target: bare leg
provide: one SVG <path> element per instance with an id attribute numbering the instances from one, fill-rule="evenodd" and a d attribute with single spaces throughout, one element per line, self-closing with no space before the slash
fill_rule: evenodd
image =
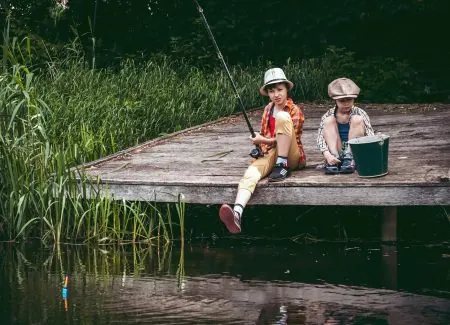
<path id="1" fill-rule="evenodd" d="M 283 134 L 277 134 L 276 137 L 277 144 L 277 148 L 278 156 L 281 156 L 288 157 L 289 151 L 291 144 L 292 137 L 291 135 Z"/>
<path id="2" fill-rule="evenodd" d="M 334 116 L 330 116 L 325 119 L 324 124 L 324 128 L 323 132 L 324 138 L 330 151 L 330 153 L 338 157 L 342 147 L 341 139 L 340 138 L 338 129 L 337 122 Z"/>
<path id="3" fill-rule="evenodd" d="M 364 136 L 365 131 L 364 126 L 364 122 L 361 116 L 354 115 L 350 120 L 350 128 L 348 138 L 350 139 L 355 138 L 360 136 Z M 341 173 L 353 173 L 356 167 L 351 150 L 351 146 L 347 145 L 344 152 L 343 161 L 340 170 Z"/>
<path id="4" fill-rule="evenodd" d="M 288 157 L 292 139 L 292 135 L 293 129 L 292 125 L 291 116 L 286 112 L 282 111 L 277 113 L 275 117 L 276 119 L 275 132 L 276 130 L 277 152 L 277 156 Z"/>
<path id="5" fill-rule="evenodd" d="M 356 115 L 351 118 L 350 123 L 350 128 L 348 138 L 349 140 L 358 137 L 364 136 L 365 134 L 364 122 L 361 116 Z M 351 149 L 350 145 L 346 145 L 346 152 L 351 153 Z"/>
<path id="6" fill-rule="evenodd" d="M 293 137 L 294 133 L 293 124 L 290 114 L 284 111 L 281 111 L 276 114 L 275 119 L 275 128 L 277 148 L 276 147 L 277 154 L 277 158 L 274 166 L 271 173 L 268 178 L 269 182 L 281 181 L 288 177 L 290 173 L 290 168 L 295 169 L 298 165 L 298 161 L 295 166 L 289 166 L 289 159 L 291 148 L 295 143 L 293 143 Z"/>
<path id="7" fill-rule="evenodd" d="M 349 134 L 348 138 L 351 139 L 358 137 L 364 136 L 365 134 L 364 122 L 361 116 L 356 115 L 351 118 L 350 123 L 350 127 Z M 348 151 L 350 151 L 350 146 L 348 146 Z"/>

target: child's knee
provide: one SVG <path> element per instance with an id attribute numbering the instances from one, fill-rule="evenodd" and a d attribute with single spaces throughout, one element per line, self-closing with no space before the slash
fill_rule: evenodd
<path id="1" fill-rule="evenodd" d="M 292 129 L 293 123 L 290 114 L 286 112 L 282 111 L 276 114 L 275 119 L 275 126 L 276 134 L 285 134 L 290 136 L 292 133 Z"/>
<path id="2" fill-rule="evenodd" d="M 358 115 L 353 115 L 350 120 L 350 123 L 354 125 L 360 125 L 364 123 L 364 121 L 362 117 Z"/>
<path id="3" fill-rule="evenodd" d="M 326 117 L 323 123 L 325 128 L 326 127 L 333 125 L 336 125 L 337 121 L 336 123 L 336 118 L 333 116 L 330 116 Z"/>
<path id="4" fill-rule="evenodd" d="M 289 113 L 284 111 L 279 111 L 281 112 L 278 112 L 275 116 L 276 121 L 291 121 L 291 117 Z"/>

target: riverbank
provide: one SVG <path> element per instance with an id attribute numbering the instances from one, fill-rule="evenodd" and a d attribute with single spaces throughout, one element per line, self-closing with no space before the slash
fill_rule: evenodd
<path id="1" fill-rule="evenodd" d="M 219 70 L 207 71 L 172 60 L 168 57 L 157 57 L 141 65 L 125 60 L 119 69 L 92 70 L 85 63 L 84 58 L 68 54 L 64 60 L 53 59 L 47 69 L 34 70 L 24 65 L 14 64 L 0 79 L 1 123 L 0 151 L 1 174 L 0 203 L 0 223 L 2 240 L 21 240 L 36 236 L 47 242 L 99 242 L 119 242 L 148 241 L 160 237 L 167 241 L 177 232 L 170 227 L 180 225 L 181 207 L 111 200 L 98 196 L 86 200 L 83 193 L 97 188 L 96 182 L 85 181 L 81 195 L 74 184 L 73 167 L 108 155 L 145 141 L 232 114 L 236 109 L 234 95 L 225 73 Z M 330 71 L 320 70 L 322 62 L 315 66 L 291 61 L 286 67 L 298 87 L 311 92 L 297 92 L 295 100 L 303 101 L 314 94 L 319 94 L 316 99 L 325 98 L 324 84 L 328 81 Z M 262 66 L 248 67 L 233 67 L 232 72 L 240 86 L 241 95 L 247 107 L 263 106 L 265 100 L 254 90 L 259 88 Z"/>

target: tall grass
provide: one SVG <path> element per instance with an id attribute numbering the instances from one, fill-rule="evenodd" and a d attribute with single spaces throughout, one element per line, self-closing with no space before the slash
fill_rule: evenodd
<path id="1" fill-rule="evenodd" d="M 100 157 L 107 153 L 106 146 L 111 150 L 115 150 L 113 134 L 114 130 L 106 133 L 106 127 L 94 130 L 96 122 L 94 118 L 89 118 L 83 123 L 76 123 L 77 116 L 63 115 L 64 110 L 50 109 L 37 90 L 48 75 L 41 76 L 41 80 L 35 80 L 35 74 L 23 65 L 13 64 L 9 72 L 0 76 L 0 186 L 0 236 L 8 240 L 15 240 L 36 235 L 46 242 L 60 243 L 66 241 L 94 241 L 99 243 L 122 242 L 150 242 L 160 235 L 165 243 L 173 240 L 173 233 L 169 236 L 166 225 L 168 221 L 172 230 L 171 210 L 175 207 L 137 202 L 113 201 L 98 191 L 98 186 L 85 179 L 79 188 L 75 180 L 75 171 L 71 168 L 76 164 Z M 75 119 L 67 124 L 66 133 L 60 130 L 69 117 Z M 87 201 L 87 192 L 97 192 L 97 196 Z M 110 144 L 103 136 L 113 139 Z M 51 107 L 56 107 L 54 103 L 50 101 Z"/>
<path id="2" fill-rule="evenodd" d="M 175 62 L 166 56 L 158 55 L 148 62 L 138 64 L 131 60 L 124 60 L 118 70 L 112 69 L 91 70 L 81 59 L 53 61 L 51 72 L 47 71 L 39 79 L 39 95 L 53 110 L 49 137 L 60 139 L 71 147 L 82 144 L 85 146 L 80 149 L 88 160 L 131 146 L 162 134 L 166 134 L 221 117 L 226 116 L 238 110 L 237 101 L 226 74 L 219 67 L 215 70 L 205 71 L 179 60 Z M 312 59 L 295 63 L 290 62 L 284 67 L 289 78 L 297 84 L 292 93 L 296 100 L 305 100 L 310 98 L 323 99 L 329 77 L 322 61 Z M 247 67 L 231 66 L 231 72 L 235 79 L 246 107 L 251 108 L 266 105 L 267 99 L 260 96 L 257 90 L 261 84 L 264 71 L 271 63 Z"/>
<path id="3" fill-rule="evenodd" d="M 176 131 L 230 114 L 237 108 L 235 95 L 229 83 L 228 76 L 219 68 L 207 71 L 181 60 L 175 61 L 164 55 L 155 55 L 151 60 L 139 64 L 132 60 L 124 60 L 118 69 L 93 69 L 87 64 L 78 42 L 74 41 L 59 58 L 49 56 L 46 67 L 32 67 L 33 50 L 29 38 L 3 46 L 8 52 L 8 69 L 0 77 L 0 200 L 0 228 L 5 230 L 0 236 L 10 240 L 36 236 L 45 241 L 60 243 L 65 241 L 132 242 L 159 240 L 167 243 L 174 240 L 174 226 L 181 228 L 180 238 L 184 239 L 184 201 L 172 206 L 141 202 L 111 201 L 105 193 L 98 193 L 98 185 L 85 179 L 77 188 L 73 167 L 161 135 Z M 304 99 L 314 96 L 319 97 L 328 77 L 324 63 L 318 59 L 296 62 L 287 62 L 284 68 L 289 78 L 295 82 L 294 95 Z M 246 107 L 264 106 L 266 100 L 257 93 L 264 71 L 271 66 L 270 61 L 247 67 L 230 67 Z M 86 192 L 97 192 L 97 197 L 87 200 Z M 172 210 L 176 211 L 178 221 L 172 219 Z M 3 40 L 9 43 L 9 36 Z"/>

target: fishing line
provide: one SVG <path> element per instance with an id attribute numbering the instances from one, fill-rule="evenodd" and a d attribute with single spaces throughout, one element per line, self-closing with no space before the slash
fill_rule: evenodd
<path id="1" fill-rule="evenodd" d="M 208 33 L 209 36 L 212 42 L 218 57 L 226 71 L 228 77 L 230 81 L 239 103 L 245 119 L 246 123 L 253 139 L 256 135 L 248 117 L 242 100 L 240 96 L 233 78 L 230 72 L 222 54 L 219 48 L 205 16 L 203 10 L 197 1 L 198 0 L 193 0 L 202 19 L 203 24 Z M 259 145 L 256 145 L 256 148 L 253 149 L 250 154 L 253 158 L 257 158 L 263 156 L 262 150 L 260 149 Z"/>

